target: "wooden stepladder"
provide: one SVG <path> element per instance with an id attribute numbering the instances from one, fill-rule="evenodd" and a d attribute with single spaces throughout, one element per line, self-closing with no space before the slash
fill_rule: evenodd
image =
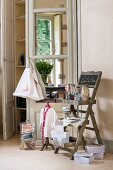
<path id="1" fill-rule="evenodd" d="M 78 110 L 79 113 L 83 113 L 87 114 L 85 116 L 85 120 L 82 125 L 79 129 L 78 137 L 77 138 L 75 142 L 74 143 L 74 148 L 70 151 L 71 153 L 71 158 L 73 161 L 74 157 L 74 153 L 77 152 L 78 148 L 78 147 L 80 144 L 82 140 L 83 144 L 84 145 L 85 145 L 85 141 L 83 135 L 84 130 L 87 129 L 95 131 L 96 136 L 98 143 L 98 144 L 102 144 L 102 142 L 97 125 L 96 120 L 94 114 L 94 112 L 92 108 L 93 104 L 97 104 L 96 103 L 95 97 L 100 83 L 102 72 L 100 71 L 96 72 L 93 71 L 89 72 L 82 72 L 79 79 L 78 83 L 78 87 L 79 86 L 87 85 L 89 89 L 92 88 L 92 93 L 88 101 L 82 101 L 82 100 L 78 102 L 77 103 L 77 109 L 79 105 L 87 105 L 86 110 Z M 87 126 L 87 125 L 89 121 L 89 116 L 91 119 L 93 127 L 91 127 Z M 56 152 L 57 154 L 60 147 L 56 149 L 58 150 Z M 67 148 L 63 147 L 65 148 L 60 148 L 66 150 L 67 150 Z"/>
<path id="2" fill-rule="evenodd" d="M 85 114 L 86 112 L 85 120 L 83 124 L 80 129 L 78 136 L 78 137 L 74 146 L 74 148 L 72 152 L 72 156 L 71 159 L 75 158 L 73 156 L 75 152 L 77 152 L 78 147 L 80 143 L 83 138 L 83 133 L 85 129 L 87 129 L 95 131 L 96 136 L 98 143 L 98 144 L 102 144 L 102 142 L 99 131 L 97 125 L 96 121 L 92 107 L 96 102 L 95 97 L 100 83 L 102 72 L 100 71 L 98 72 L 82 72 L 80 78 L 78 82 L 78 85 L 82 86 L 83 85 L 87 84 L 88 86 L 88 88 L 93 88 L 92 94 L 87 104 L 87 108 Z M 93 128 L 91 127 L 87 127 L 88 119 L 90 115 L 90 117 L 92 122 Z M 82 103 L 82 102 L 81 100 L 80 105 L 84 105 L 86 103 Z M 83 110 L 79 111 L 82 112 L 82 111 Z"/>

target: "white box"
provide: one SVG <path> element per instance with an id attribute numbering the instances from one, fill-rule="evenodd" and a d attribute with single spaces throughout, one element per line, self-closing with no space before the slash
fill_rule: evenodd
<path id="1" fill-rule="evenodd" d="M 57 145 L 61 145 L 64 144 L 69 143 L 69 138 L 53 138 L 53 143 Z"/>
<path id="2" fill-rule="evenodd" d="M 65 138 L 70 137 L 70 135 L 69 131 L 65 132 L 61 132 L 51 131 L 51 137 L 54 138 Z"/>
<path id="3" fill-rule="evenodd" d="M 56 133 L 57 132 L 64 132 L 64 126 L 62 125 L 56 125 L 54 129 Z"/>
<path id="4" fill-rule="evenodd" d="M 102 160 L 104 157 L 104 153 L 94 153 L 93 156 L 94 154 L 94 159 L 98 160 Z"/>
<path id="5" fill-rule="evenodd" d="M 29 141 L 29 140 L 33 139 L 33 135 L 32 132 L 30 133 L 25 133 L 21 135 L 21 140 L 25 141 Z"/>
<path id="6" fill-rule="evenodd" d="M 76 152 L 74 155 L 74 161 L 78 163 L 87 164 L 91 164 L 94 160 L 93 154 L 89 154 L 85 152 Z"/>
<path id="7" fill-rule="evenodd" d="M 105 151 L 105 146 L 103 145 L 89 145 L 85 146 L 85 149 L 87 153 L 104 153 Z"/>
<path id="8" fill-rule="evenodd" d="M 57 141 L 60 145 L 64 144 L 69 143 L 69 138 L 57 138 Z"/>

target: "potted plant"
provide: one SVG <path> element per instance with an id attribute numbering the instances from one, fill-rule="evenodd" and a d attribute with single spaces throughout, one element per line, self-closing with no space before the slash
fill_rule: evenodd
<path id="1" fill-rule="evenodd" d="M 39 72 L 41 75 L 42 79 L 45 84 L 47 83 L 47 77 L 51 72 L 53 68 L 53 64 L 50 63 L 50 62 L 43 60 L 37 60 L 36 63 L 36 67 Z"/>

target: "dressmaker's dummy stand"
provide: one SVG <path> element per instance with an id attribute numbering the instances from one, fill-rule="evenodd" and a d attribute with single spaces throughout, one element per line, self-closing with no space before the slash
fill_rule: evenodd
<path id="1" fill-rule="evenodd" d="M 45 139 L 44 145 L 43 143 L 42 147 L 40 151 L 43 151 L 45 147 L 47 150 L 48 146 L 52 146 L 51 147 L 54 151 L 55 149 L 53 145 L 49 143 L 49 138 L 47 136 Z"/>
<path id="2" fill-rule="evenodd" d="M 41 151 L 43 151 L 45 147 L 47 150 L 48 146 L 51 146 L 52 149 L 55 150 L 54 146 L 52 146 L 54 145 L 49 142 L 49 137 L 46 137 L 44 143 L 41 148 Z M 71 105 L 70 107 L 72 113 L 73 111 L 73 115 L 76 117 L 79 117 L 77 115 L 77 111 L 74 107 L 74 105 Z M 48 107 L 49 106 L 49 102 L 47 102 Z"/>

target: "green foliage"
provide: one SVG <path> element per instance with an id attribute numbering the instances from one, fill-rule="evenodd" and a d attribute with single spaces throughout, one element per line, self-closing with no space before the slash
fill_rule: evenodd
<path id="1" fill-rule="evenodd" d="M 49 55 L 50 53 L 50 42 L 38 42 L 37 55 Z"/>
<path id="2" fill-rule="evenodd" d="M 46 19 L 38 18 L 36 22 L 36 39 L 37 43 L 36 54 L 41 55 L 49 55 L 50 53 L 50 20 Z"/>
<path id="3" fill-rule="evenodd" d="M 44 75 L 45 73 L 46 75 L 50 74 L 54 66 L 49 62 L 44 60 L 39 60 L 37 61 L 36 62 L 36 66 L 40 74 Z"/>
<path id="4" fill-rule="evenodd" d="M 37 20 L 38 30 L 37 29 L 38 36 L 38 40 L 50 40 L 50 21 L 46 19 L 39 19 Z"/>

